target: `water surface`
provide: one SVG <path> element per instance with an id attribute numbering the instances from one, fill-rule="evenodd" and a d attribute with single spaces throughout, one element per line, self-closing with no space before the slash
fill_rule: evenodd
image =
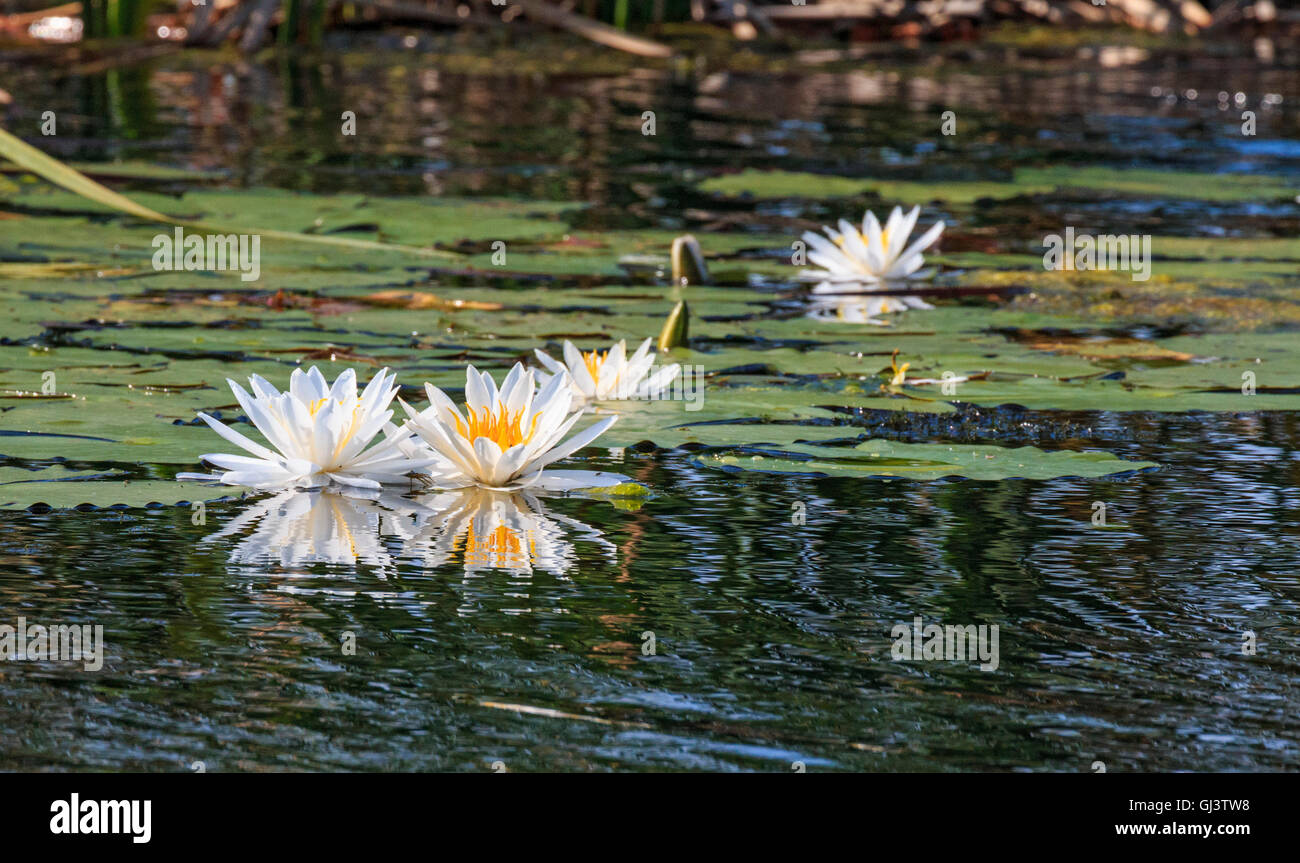
<path id="1" fill-rule="evenodd" d="M 210 504 L 200 525 L 189 509 L 0 513 L 0 619 L 102 623 L 108 647 L 103 670 L 91 675 L 65 663 L 11 662 L 0 668 L 0 768 L 15 770 L 366 770 L 708 770 L 1055 770 L 1087 772 L 1098 759 L 1110 770 L 1294 770 L 1300 763 L 1300 530 L 1300 419 L 1292 412 L 1189 414 L 1024 411 L 1011 406 L 936 417 L 858 413 L 840 421 L 891 439 L 1095 449 L 1158 463 L 1161 469 L 1100 480 L 916 482 L 723 473 L 699 465 L 691 452 L 592 451 L 593 466 L 627 473 L 654 491 L 639 508 L 580 498 L 429 503 L 428 497 L 369 504 L 318 496 Z M 697 191 L 698 178 L 741 167 L 922 179 L 1000 179 L 1024 161 L 1296 176 L 1300 119 L 1262 97 L 1300 98 L 1293 71 L 1169 54 L 1111 68 L 1071 55 L 1010 62 L 999 50 L 937 64 L 906 57 L 819 69 L 564 72 L 442 67 L 395 43 L 374 54 L 246 62 L 170 57 L 136 67 L 81 74 L 18 67 L 23 113 L 48 106 L 67 118 L 53 151 L 71 160 L 141 159 L 215 171 L 214 185 L 395 194 L 490 195 L 590 203 L 573 223 L 586 229 L 652 227 L 779 232 L 843 214 L 844 203 L 724 201 Z M 1065 197 L 977 206 L 961 230 L 1009 231 L 1026 239 L 1067 219 L 1095 230 L 1207 236 L 1294 236 L 1300 206 L 1152 201 L 1132 206 Z M 891 627 L 914 620 L 1000 626 L 1000 667 L 893 661 Z M 960 104 L 963 147 L 934 135 L 941 109 Z M 1260 136 L 1242 140 L 1236 92 L 1260 111 Z M 342 139 L 337 117 L 355 110 L 362 133 Z M 658 135 L 640 134 L 645 109 L 657 111 Z M 1107 504 L 1108 526 L 1093 525 L 1094 501 Z M 1244 632 L 1256 633 L 1258 654 L 1242 655 Z"/>

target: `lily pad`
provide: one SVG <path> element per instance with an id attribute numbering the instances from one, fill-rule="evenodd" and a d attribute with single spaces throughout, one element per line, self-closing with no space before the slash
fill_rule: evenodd
<path id="1" fill-rule="evenodd" d="M 827 198 L 857 196 L 872 192 L 887 200 L 917 202 L 941 201 L 965 206 L 983 198 L 1001 199 L 1071 190 L 1092 196 L 1181 198 L 1186 200 L 1237 201 L 1293 199 L 1298 187 L 1285 179 L 1254 175 L 1113 169 L 1100 166 L 1021 167 L 1007 180 L 944 181 L 929 183 L 751 169 L 705 180 L 699 185 L 703 191 L 733 196 L 744 194 L 759 198 Z"/>
<path id="2" fill-rule="evenodd" d="M 795 423 L 754 423 L 709 423 L 679 426 L 645 431 L 640 440 L 648 440 L 662 448 L 671 449 L 690 444 L 711 447 L 731 447 L 743 445 L 788 445 L 803 441 L 856 440 L 862 436 L 861 430 L 845 425 L 810 425 Z M 625 444 L 641 432 L 624 429 L 621 436 L 615 437 L 617 426 L 597 441 L 599 446 L 619 445 Z"/>
<path id="3" fill-rule="evenodd" d="M 850 448 L 797 445 L 783 449 L 783 455 L 736 452 L 706 454 L 699 459 L 701 464 L 725 469 L 783 473 L 803 473 L 836 477 L 934 479 L 957 477 L 980 480 L 1027 479 L 1049 479 L 1063 477 L 1099 477 L 1159 467 L 1155 463 L 1123 460 L 1107 453 L 1063 451 L 1048 452 L 1034 447 L 1008 448 L 982 445 L 914 444 L 874 439 Z"/>
<path id="4" fill-rule="evenodd" d="M 247 284 L 231 273 L 154 272 L 149 244 L 160 230 L 46 184 L 23 182 L 0 193 L 15 208 L 0 243 L 10 278 L 0 280 L 0 312 L 7 322 L 0 346 L 0 455 L 19 460 L 59 459 L 102 468 L 125 465 L 184 465 L 196 469 L 199 455 L 230 448 L 195 419 L 196 411 L 214 412 L 257 440 L 224 383 L 258 373 L 282 387 L 294 367 L 316 364 L 331 378 L 350 367 L 365 381 L 384 365 L 397 372 L 406 400 L 420 406 L 426 380 L 458 396 L 468 362 L 499 376 L 539 347 L 554 354 L 565 339 L 587 351 L 656 336 L 676 302 L 690 305 L 689 340 L 661 358 L 687 366 L 705 381 L 695 400 L 597 403 L 597 412 L 618 412 L 620 420 L 596 446 L 790 447 L 799 441 L 858 440 L 860 414 L 884 410 L 951 414 L 959 403 L 1069 410 L 1186 412 L 1300 409 L 1300 343 L 1276 325 L 1300 320 L 1300 290 L 1269 272 L 1294 269 L 1300 246 L 1287 239 L 1171 238 L 1157 243 L 1156 275 L 1142 283 L 1121 274 L 1043 272 L 1031 237 L 997 237 L 997 252 L 953 251 L 938 286 L 990 287 L 990 298 L 933 299 L 938 308 L 887 315 L 889 327 L 853 322 L 853 315 L 810 316 L 806 287 L 794 284 L 787 237 L 776 233 L 723 230 L 697 232 L 712 273 L 729 266 L 761 275 L 743 286 L 674 287 L 623 272 L 616 263 L 623 254 L 666 255 L 675 233 L 662 229 L 601 231 L 574 227 L 582 208 L 563 203 L 292 194 L 271 191 L 193 189 L 176 198 L 145 191 L 132 194 L 143 206 L 198 219 L 451 250 L 460 258 L 448 265 L 349 247 L 329 250 L 268 240 L 262 247 L 261 280 Z M 1268 198 L 1276 181 L 1224 175 L 1212 188 L 1196 177 L 1112 171 L 1082 176 L 1108 193 L 1142 195 L 1169 177 L 1221 197 L 1237 189 Z M 1014 190 L 915 184 L 892 189 L 904 201 L 949 200 L 1083 183 L 1073 175 L 1047 168 L 1015 175 Z M 1207 269 L 1208 279 L 1160 276 L 1164 266 Z M 902 385 L 887 386 L 893 352 L 909 367 Z M 506 267 L 494 266 L 492 242 L 506 242 Z"/>
<path id="5" fill-rule="evenodd" d="M 0 509 L 95 509 L 113 507 L 139 508 L 162 505 L 188 505 L 192 503 L 242 497 L 243 489 L 192 483 L 184 484 L 172 480 L 150 479 L 131 479 L 122 472 L 75 470 L 59 463 L 34 469 L 15 467 L 0 467 Z"/>

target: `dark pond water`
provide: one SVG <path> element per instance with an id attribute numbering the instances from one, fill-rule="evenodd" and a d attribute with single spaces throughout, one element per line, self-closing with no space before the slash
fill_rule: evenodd
<path id="1" fill-rule="evenodd" d="M 720 474 L 694 465 L 688 452 L 595 457 L 655 490 L 638 511 L 580 498 L 454 501 L 465 519 L 432 527 L 408 500 L 372 506 L 326 497 L 212 504 L 200 526 L 186 509 L 0 514 L 0 618 L 102 623 L 107 646 L 103 669 L 90 675 L 66 664 L 15 661 L 0 667 L 0 769 L 251 770 L 590 770 L 923 770 L 1109 770 L 1285 770 L 1300 767 L 1300 418 L 1293 414 L 1072 414 L 977 410 L 952 418 L 861 416 L 848 419 L 897 440 L 1089 446 L 1163 465 L 1159 471 L 1106 480 L 919 482 Z M 866 162 L 908 178 L 1001 176 L 1021 159 L 1297 174 L 1300 146 L 1295 73 L 1238 62 L 1161 56 L 1111 69 L 1091 60 L 868 62 L 852 70 L 519 75 L 436 70 L 396 43 L 378 60 L 206 64 L 172 58 L 129 69 L 79 75 L 21 66 L 12 72 L 25 101 L 70 114 L 59 156 L 158 160 L 225 171 L 228 182 L 331 191 L 505 195 L 589 201 L 592 226 L 746 224 L 765 229 L 831 210 L 824 202 L 789 210 L 720 204 L 692 190 L 696 172 L 737 165 L 859 173 Z M 1084 201 L 1056 201 L 1032 211 L 1005 202 L 977 212 L 987 226 L 1055 219 L 1051 207 L 1086 212 L 1100 230 L 1293 235 L 1298 211 L 1228 203 L 1210 211 L 1171 205 L 1121 213 Z M 891 627 L 914 620 L 999 626 L 999 668 L 984 672 L 969 662 L 895 662 Z M 950 151 L 932 135 L 939 104 L 961 104 L 987 147 Z M 1284 99 L 1261 113 L 1261 136 L 1244 145 L 1218 91 Z M 382 130 L 339 144 L 335 120 L 344 109 Z M 658 110 L 658 136 L 639 134 L 645 104 Z M 1107 527 L 1093 526 L 1094 501 L 1107 504 Z M 1255 633 L 1257 654 L 1242 655 L 1246 631 Z"/>

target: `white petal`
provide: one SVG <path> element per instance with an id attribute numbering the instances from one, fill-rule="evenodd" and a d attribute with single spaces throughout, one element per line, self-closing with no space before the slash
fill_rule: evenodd
<path id="1" fill-rule="evenodd" d="M 482 481 L 494 486 L 502 486 L 511 478 L 507 475 L 501 475 L 500 471 L 503 454 L 499 445 L 490 438 L 478 437 L 473 443 L 474 452 L 478 459 L 480 470 L 477 478 Z"/>
<path id="2" fill-rule="evenodd" d="M 555 375 L 563 372 L 567 369 L 563 364 L 557 361 L 546 353 L 539 349 L 534 349 L 534 353 L 540 362 Z"/>
<path id="3" fill-rule="evenodd" d="M 920 206 L 916 205 L 906 216 L 901 218 L 896 226 L 890 233 L 886 259 L 891 262 L 897 258 L 904 247 L 914 228 L 920 212 Z"/>
<path id="4" fill-rule="evenodd" d="M 532 463 L 530 467 L 540 468 L 567 457 L 589 444 L 610 427 L 619 417 L 611 416 L 594 424 L 553 449 Z"/>
<path id="5" fill-rule="evenodd" d="M 923 235 L 898 256 L 900 260 L 909 258 L 912 255 L 921 252 L 935 242 L 943 230 L 945 224 L 941 221 L 935 224 Z"/>
<path id="6" fill-rule="evenodd" d="M 257 456 L 272 461 L 276 461 L 276 455 L 268 449 L 202 412 L 197 414 L 210 428 L 228 441 Z"/>
<path id="7" fill-rule="evenodd" d="M 596 383 L 593 379 L 579 350 L 570 342 L 566 340 L 564 344 L 564 355 L 566 364 L 577 388 L 584 394 L 590 397 L 594 396 L 596 391 Z"/>

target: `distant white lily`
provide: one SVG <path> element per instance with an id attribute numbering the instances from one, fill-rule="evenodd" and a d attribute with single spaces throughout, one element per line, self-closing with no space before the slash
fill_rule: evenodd
<path id="1" fill-rule="evenodd" d="M 227 381 L 241 408 L 274 449 L 268 448 L 201 412 L 197 415 L 219 435 L 252 455 L 205 454 L 200 459 L 224 470 L 208 474 L 182 473 L 178 480 L 210 480 L 262 489 L 285 487 L 321 487 L 332 483 L 368 489 L 380 489 L 383 484 L 410 484 L 409 473 L 422 471 L 438 460 L 389 423 L 394 412 L 387 408 L 396 394 L 395 375 L 385 369 L 375 376 L 358 396 L 354 370 L 345 370 L 331 387 L 316 366 L 307 371 L 293 370 L 288 391 L 281 393 L 259 375 L 250 377 L 252 396 L 232 380 Z M 382 429 L 386 439 L 366 449 Z"/>
<path id="2" fill-rule="evenodd" d="M 900 208 L 894 207 L 883 229 L 871 210 L 865 213 L 861 232 L 843 218 L 838 222 L 838 232 L 828 227 L 823 229 L 829 239 L 811 231 L 803 233 L 803 238 L 810 248 L 808 260 L 824 269 L 804 271 L 799 278 L 836 285 L 859 284 L 865 287 L 887 281 L 928 277 L 929 272 L 919 272 L 924 260 L 922 252 L 936 241 L 945 225 L 939 221 L 911 245 L 906 245 L 920 212 L 918 205 L 905 215 Z"/>
<path id="3" fill-rule="evenodd" d="M 513 490 L 531 487 L 552 490 L 613 486 L 630 480 L 623 475 L 593 471 L 543 470 L 588 445 L 615 422 L 616 416 L 607 417 L 563 442 L 564 437 L 582 416 L 582 411 L 569 412 L 573 402 L 572 383 L 567 373 L 553 375 L 539 393 L 533 371 L 516 362 L 499 389 L 490 374 L 478 372 L 472 365 L 467 370 L 465 414 L 438 388 L 426 383 L 430 406 L 420 413 L 402 401 L 409 416 L 408 427 L 441 458 L 439 463 L 429 470 L 430 484 L 440 488 L 458 488 L 472 485 L 492 490 Z"/>
<path id="4" fill-rule="evenodd" d="M 626 340 L 621 340 L 607 351 L 582 352 L 569 341 L 565 341 L 563 347 L 564 363 L 559 362 L 540 349 L 535 349 L 536 358 L 552 373 L 538 372 L 538 381 L 544 385 L 554 374 L 568 373 L 571 380 L 573 394 L 580 402 L 600 400 L 629 399 L 655 399 L 677 378 L 681 371 L 680 364 L 673 363 L 649 375 L 657 356 L 651 349 L 652 339 L 647 337 L 630 359 L 626 353 Z"/>

